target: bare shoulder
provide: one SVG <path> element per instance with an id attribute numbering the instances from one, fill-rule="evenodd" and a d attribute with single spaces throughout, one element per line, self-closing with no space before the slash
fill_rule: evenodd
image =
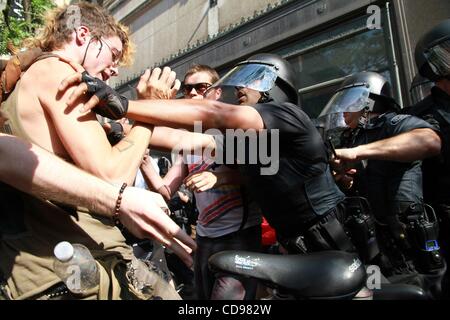
<path id="1" fill-rule="evenodd" d="M 31 95 L 38 99 L 43 107 L 48 110 L 56 108 L 59 109 L 63 106 L 65 107 L 65 103 L 72 92 L 74 87 L 69 88 L 63 93 L 59 93 L 58 89 L 62 81 L 76 71 L 67 63 L 62 61 L 55 57 L 51 57 L 34 63 L 24 75 L 22 79 L 21 89 Z"/>
<path id="2" fill-rule="evenodd" d="M 32 88 L 38 89 L 40 93 L 54 94 L 57 92 L 60 82 L 67 77 L 75 72 L 73 68 L 67 63 L 62 61 L 55 57 L 44 59 L 33 64 L 25 73 L 22 78 L 23 80 L 23 84 Z"/>

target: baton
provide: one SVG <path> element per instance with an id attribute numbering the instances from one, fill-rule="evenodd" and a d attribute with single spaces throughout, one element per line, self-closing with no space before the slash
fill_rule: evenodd
<path id="1" fill-rule="evenodd" d="M 332 138 L 330 137 L 327 138 L 327 142 L 329 146 L 329 147 L 331 150 L 335 158 L 337 159 L 338 157 L 336 153 L 336 151 L 332 141 Z"/>

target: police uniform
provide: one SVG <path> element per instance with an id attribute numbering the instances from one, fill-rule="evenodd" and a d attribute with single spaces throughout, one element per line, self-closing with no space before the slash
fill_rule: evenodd
<path id="1" fill-rule="evenodd" d="M 353 188 L 358 195 L 368 199 L 374 215 L 378 223 L 377 234 L 379 244 L 384 255 L 389 259 L 380 261 L 384 274 L 390 277 L 394 274 L 415 273 L 417 268 L 423 268 L 425 273 L 429 272 L 428 267 L 418 264 L 414 251 L 416 247 L 414 245 L 415 237 L 408 233 L 407 225 L 416 221 L 424 212 L 422 185 L 421 161 L 405 162 L 378 160 L 369 160 L 361 162 L 357 168 Z M 343 139 L 344 147 L 354 147 L 389 138 L 415 129 L 428 128 L 435 128 L 425 121 L 413 116 L 388 112 L 370 120 L 366 127 L 354 129 L 346 132 Z"/>
<path id="2" fill-rule="evenodd" d="M 407 109 L 407 112 L 423 119 L 430 123 L 433 127 L 439 130 L 442 143 L 441 153 L 439 156 L 424 160 L 423 166 L 424 182 L 424 193 L 425 201 L 433 206 L 440 219 L 440 240 L 444 255 L 448 262 L 450 235 L 450 140 L 450 96 L 437 87 L 433 87 L 429 96 L 417 104 Z"/>
<path id="3" fill-rule="evenodd" d="M 249 183 L 248 189 L 251 196 L 260 207 L 263 214 L 269 223 L 276 231 L 280 241 L 292 252 L 324 250 L 329 249 L 346 250 L 352 247 L 348 242 L 330 241 L 324 239 L 341 237 L 343 230 L 338 220 L 343 216 L 339 208 L 345 196 L 336 185 L 332 177 L 328 163 L 328 153 L 321 137 L 308 116 L 296 105 L 289 103 L 281 103 L 270 102 L 256 104 L 255 108 L 260 115 L 268 132 L 269 153 L 275 158 L 275 146 L 271 144 L 271 135 L 277 134 L 280 139 L 274 139 L 274 143 L 279 143 L 279 156 L 278 171 L 273 175 L 262 174 L 262 169 L 271 165 L 265 165 L 260 162 L 253 165 L 247 161 L 239 167 Z M 298 244 L 299 236 L 305 236 L 306 243 Z M 319 230 L 311 229 L 320 225 Z M 315 233 L 316 237 L 310 237 L 311 233 Z M 333 236 L 323 235 L 330 232 Z"/>

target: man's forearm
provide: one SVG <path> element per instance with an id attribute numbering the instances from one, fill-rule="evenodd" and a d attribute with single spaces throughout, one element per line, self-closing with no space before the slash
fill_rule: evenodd
<path id="1" fill-rule="evenodd" d="M 141 169 L 142 174 L 145 181 L 150 190 L 153 191 L 157 192 L 159 188 L 161 188 L 164 184 L 163 180 L 150 163 L 145 165 L 141 165 L 140 169 Z"/>
<path id="2" fill-rule="evenodd" d="M 113 147 L 112 157 L 108 161 L 109 166 L 107 171 L 108 176 L 103 178 L 108 181 L 116 183 L 126 182 L 131 185 L 135 178 L 137 170 L 141 164 L 143 156 L 149 144 L 151 135 L 151 129 L 144 125 L 137 123 L 126 137 Z"/>
<path id="3" fill-rule="evenodd" d="M 363 145 L 353 148 L 356 155 L 356 160 L 363 160 L 367 159 L 382 160 L 405 162 L 409 162 L 419 160 L 439 154 L 441 146 L 441 142 L 439 137 L 432 129 L 416 129 L 409 132 L 398 135 L 390 138 L 377 141 L 369 144 Z"/>
<path id="4" fill-rule="evenodd" d="M 222 108 L 222 104 L 215 101 L 207 100 L 177 99 L 179 100 L 150 100 L 130 101 L 127 116 L 132 119 L 160 126 L 164 126 L 182 128 L 193 130 L 195 121 L 201 121 L 203 129 L 214 128 L 221 128 L 221 120 L 225 115 L 226 110 Z"/>
<path id="5" fill-rule="evenodd" d="M 154 148 L 161 150 L 178 153 L 182 151 L 192 152 L 206 150 L 213 151 L 216 147 L 214 136 L 205 134 L 189 132 L 188 131 L 157 126 L 153 131 L 152 137 L 149 144 Z"/>
<path id="6" fill-rule="evenodd" d="M 119 191 L 119 187 L 114 186 L 103 181 L 77 168 L 44 150 L 38 147 L 25 142 L 15 137 L 4 135 L 0 135 L 0 180 L 22 191 L 44 199 L 52 200 L 71 205 L 85 207 L 97 213 L 107 216 L 111 216 L 114 211 L 115 203 Z"/>

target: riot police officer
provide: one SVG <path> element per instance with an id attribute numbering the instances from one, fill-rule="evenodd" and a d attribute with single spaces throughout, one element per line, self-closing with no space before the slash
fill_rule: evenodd
<path id="1" fill-rule="evenodd" d="M 411 275 L 415 276 L 417 272 L 441 276 L 444 265 L 439 250 L 437 238 L 438 223 L 433 211 L 423 203 L 421 160 L 430 150 L 432 154 L 439 152 L 439 138 L 428 123 L 416 117 L 397 114 L 399 107 L 393 98 L 389 82 L 382 75 L 372 72 L 361 72 L 348 77 L 334 95 L 322 113 L 328 116 L 328 124 L 338 123 L 330 127 L 339 127 L 339 122 L 349 128 L 341 134 L 341 149 L 335 150 L 341 166 L 347 160 L 356 161 L 353 184 L 348 194 L 362 196 L 368 200 L 376 221 L 376 231 L 382 259 L 378 261 L 384 274 L 395 281 Z M 419 277 L 418 283 L 426 288 L 428 285 L 421 282 Z M 437 282 L 438 287 L 441 279 L 438 277 Z M 343 167 L 337 166 L 338 171 Z"/>
<path id="2" fill-rule="evenodd" d="M 345 233 L 341 224 L 343 213 L 342 201 L 345 197 L 335 184 L 328 163 L 329 155 L 321 137 L 311 120 L 297 104 L 298 98 L 295 82 L 295 76 L 289 63 L 277 55 L 269 54 L 257 54 L 239 63 L 210 89 L 222 87 L 222 97 L 232 99 L 227 101 L 199 100 L 163 100 L 129 101 L 127 117 L 154 124 L 177 128 L 182 127 L 192 128 L 196 121 L 201 121 L 203 129 L 215 128 L 220 130 L 233 129 L 253 130 L 258 138 L 257 149 L 252 149 L 246 139 L 245 145 L 247 158 L 237 164 L 247 182 L 250 195 L 260 207 L 264 215 L 283 243 L 292 252 L 299 252 L 335 249 L 340 250 L 353 250 L 353 245 Z M 150 144 L 168 146 L 167 134 L 163 135 L 160 127 L 155 127 Z M 93 92 L 106 86 L 97 79 L 80 84 Z M 268 162 L 260 157 L 254 163 L 250 158 L 261 153 L 262 149 L 272 156 Z M 233 150 L 225 148 L 222 153 L 229 156 Z M 81 75 L 74 75 L 71 80 L 82 79 Z M 265 131 L 267 135 L 265 141 L 261 140 Z M 229 140 L 225 134 L 224 147 Z"/>
<path id="3" fill-rule="evenodd" d="M 442 150 L 438 156 L 428 159 L 423 163 L 424 183 L 424 199 L 434 207 L 440 220 L 440 240 L 445 258 L 449 262 L 450 251 L 449 247 L 450 239 L 450 129 L 450 18 L 440 23 L 423 35 L 416 46 L 415 59 L 420 75 L 434 82 L 435 86 L 431 90 L 431 94 L 415 105 L 407 109 L 408 113 L 424 119 L 441 131 L 440 135 L 442 142 Z"/>
<path id="4" fill-rule="evenodd" d="M 344 209 L 342 205 L 343 195 L 334 183 L 327 163 L 328 153 L 320 136 L 314 128 L 313 123 L 298 105 L 298 98 L 293 70 L 287 61 L 274 54 L 257 54 L 240 63 L 212 87 L 221 87 L 223 94 L 235 90 L 237 103 L 252 106 L 254 117 L 262 126 L 252 126 L 253 129 L 268 129 L 269 135 L 274 131 L 279 132 L 279 169 L 275 174 L 269 175 L 261 174 L 262 163 L 239 166 L 249 183 L 248 188 L 251 195 L 256 201 L 270 224 L 276 230 L 279 241 L 287 250 L 293 253 L 335 249 L 350 251 L 355 249 L 342 228 Z M 237 124 L 233 119 L 229 120 L 235 128 L 243 127 L 248 120 L 248 116 L 236 114 Z M 233 99 L 226 98 L 223 102 L 236 103 Z M 223 127 L 228 128 L 230 124 L 224 123 Z"/>

